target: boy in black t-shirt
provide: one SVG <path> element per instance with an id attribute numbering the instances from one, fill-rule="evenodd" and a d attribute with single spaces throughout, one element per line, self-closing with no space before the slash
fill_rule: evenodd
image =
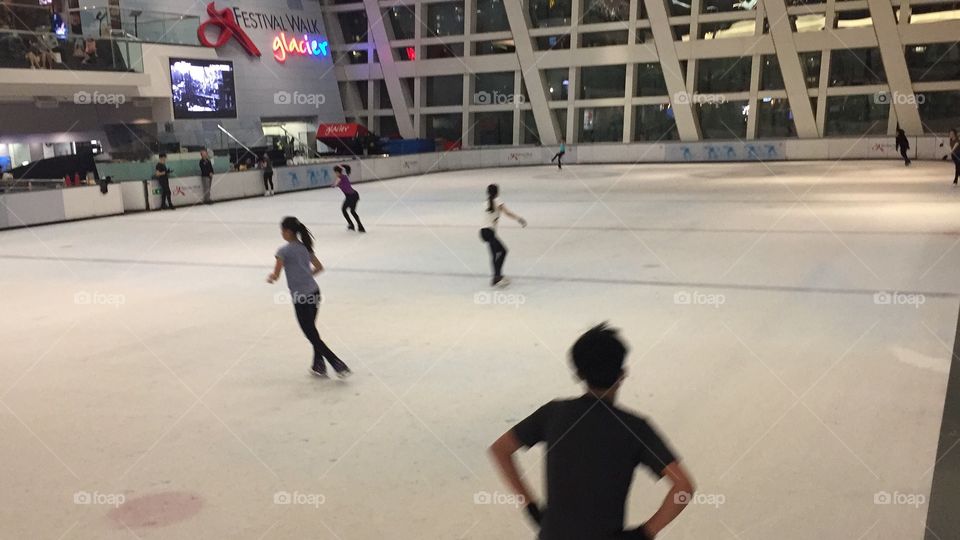
<path id="1" fill-rule="evenodd" d="M 154 178 L 159 181 L 161 192 L 161 210 L 166 209 L 175 210 L 172 201 L 172 193 L 169 184 L 169 175 L 171 171 L 166 167 L 166 160 L 167 156 L 165 153 L 161 153 L 158 158 L 158 162 L 155 168 Z"/>
<path id="2" fill-rule="evenodd" d="M 694 488 L 690 477 L 652 425 L 644 419 L 614 405 L 616 393 L 626 375 L 623 365 L 627 350 L 615 331 L 604 324 L 592 329 L 579 338 L 571 350 L 572 361 L 578 376 L 587 386 L 587 393 L 576 399 L 551 401 L 499 438 L 490 448 L 493 457 L 510 487 L 525 500 L 527 513 L 540 527 L 539 540 L 603 540 L 652 539 L 674 519 L 691 499 Z M 624 529 L 625 507 L 634 471 L 641 464 L 659 477 L 669 479 L 673 485 L 658 511 L 644 525 L 628 530 Z M 546 442 L 547 507 L 541 510 L 523 479 L 513 459 L 513 454 L 519 449 L 532 447 L 541 442 Z"/>

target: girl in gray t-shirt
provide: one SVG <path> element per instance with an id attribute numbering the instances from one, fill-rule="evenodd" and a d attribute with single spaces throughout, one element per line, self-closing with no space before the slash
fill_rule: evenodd
<path id="1" fill-rule="evenodd" d="M 322 340 L 316 327 L 316 321 L 321 295 L 314 276 L 323 271 L 323 266 L 313 252 L 313 238 L 307 227 L 294 217 L 285 217 L 281 224 L 281 233 L 287 243 L 277 251 L 274 271 L 268 275 L 267 281 L 274 284 L 279 278 L 282 269 L 285 273 L 297 319 L 301 329 L 314 348 L 313 364 L 311 370 L 316 376 L 327 377 L 325 360 L 329 362 L 340 378 L 347 378 L 352 373 L 348 367 Z"/>

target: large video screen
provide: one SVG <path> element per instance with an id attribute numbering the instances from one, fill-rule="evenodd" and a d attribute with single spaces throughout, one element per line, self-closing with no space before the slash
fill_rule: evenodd
<path id="1" fill-rule="evenodd" d="M 233 62 L 218 60 L 196 60 L 170 58 L 170 67 L 174 119 L 185 119 L 237 118 L 237 110 Z"/>

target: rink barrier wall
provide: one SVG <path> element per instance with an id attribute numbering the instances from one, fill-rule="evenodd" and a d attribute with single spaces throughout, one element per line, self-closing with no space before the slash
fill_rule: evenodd
<path id="1" fill-rule="evenodd" d="M 570 145 L 564 158 L 564 164 L 704 163 L 713 162 L 900 159 L 892 137 L 865 137 L 799 140 L 682 143 L 678 142 Z M 107 195 L 101 195 L 97 186 L 88 186 L 57 190 L 7 194 L 2 196 L 3 206 L 0 210 L 0 229 L 157 209 L 160 205 L 159 182 L 152 180 L 112 184 Z M 547 166 L 556 151 L 556 147 L 518 147 L 517 146 L 460 150 L 448 152 L 382 157 L 376 156 L 351 161 L 353 183 L 423 175 L 437 172 L 500 167 Z M 335 162 L 275 168 L 274 176 L 275 193 L 282 193 L 329 187 L 333 184 Z M 210 194 L 214 202 L 262 196 L 264 189 L 261 169 L 215 174 Z M 202 203 L 202 186 L 200 176 L 170 178 L 174 206 Z M 943 138 L 928 136 L 910 138 L 910 159 L 939 160 L 946 155 Z"/>
<path id="2" fill-rule="evenodd" d="M 81 186 L 68 188 L 5 194 L 0 196 L 0 228 L 14 228 L 35 225 L 122 214 L 124 210 L 124 201 L 122 190 L 114 184 L 106 194 L 101 193 L 100 186 Z"/>

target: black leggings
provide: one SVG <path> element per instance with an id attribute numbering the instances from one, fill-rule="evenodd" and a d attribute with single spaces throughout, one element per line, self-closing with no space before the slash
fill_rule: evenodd
<path id="1" fill-rule="evenodd" d="M 562 169 L 562 158 L 564 157 L 565 153 L 566 152 L 558 152 L 551 160 L 551 162 L 556 161 L 557 161 L 558 167 Z"/>
<path id="2" fill-rule="evenodd" d="M 956 184 L 958 183 L 958 179 L 960 179 L 960 157 L 954 156 L 952 156 L 952 159 L 955 165 L 955 177 L 953 183 Z"/>
<path id="3" fill-rule="evenodd" d="M 273 176 L 273 172 L 263 172 L 263 179 L 264 187 L 265 191 L 273 191 L 274 189 Z"/>
<path id="4" fill-rule="evenodd" d="M 480 233 L 481 239 L 489 245 L 494 275 L 494 280 L 502 278 L 502 270 L 505 258 L 508 252 L 507 248 L 503 244 L 497 237 L 495 231 L 490 228 L 481 228 Z"/>
<path id="5" fill-rule="evenodd" d="M 911 163 L 911 161 L 907 154 L 908 150 L 908 148 L 901 146 L 900 149 L 900 153 L 906 165 Z"/>
<path id="6" fill-rule="evenodd" d="M 349 228 L 353 229 L 354 225 L 348 214 L 348 209 L 356 221 L 357 227 L 362 231 L 364 228 L 356 211 L 356 209 L 359 199 L 359 194 L 355 192 L 346 195 L 342 208 L 342 213 L 348 224 Z"/>
<path id="7" fill-rule="evenodd" d="M 314 293 L 306 295 L 295 295 L 293 299 L 295 312 L 300 328 L 314 348 L 313 368 L 319 371 L 327 371 L 324 359 L 328 360 L 335 371 L 340 372 L 349 369 L 343 361 L 337 357 L 321 339 L 315 323 L 318 312 L 318 308 L 321 297 L 319 290 Z"/>
<path id="8" fill-rule="evenodd" d="M 169 183 L 169 179 L 160 179 L 159 181 L 161 192 L 161 209 L 166 208 L 173 208 L 172 197 L 172 192 Z"/>

